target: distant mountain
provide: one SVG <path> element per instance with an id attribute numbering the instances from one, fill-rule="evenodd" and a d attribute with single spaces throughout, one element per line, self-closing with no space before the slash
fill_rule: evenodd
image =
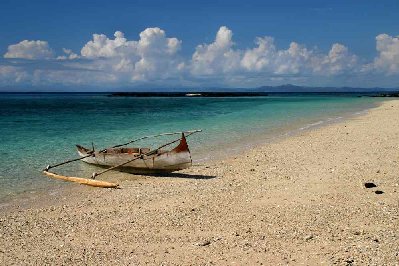
<path id="1" fill-rule="evenodd" d="M 273 86 L 264 86 L 254 89 L 253 90 L 253 91 L 260 92 L 386 92 L 399 91 L 399 88 L 377 88 L 379 87 L 371 88 L 366 88 L 344 87 L 315 87 L 299 86 L 291 84 L 285 84 L 287 85 Z"/>

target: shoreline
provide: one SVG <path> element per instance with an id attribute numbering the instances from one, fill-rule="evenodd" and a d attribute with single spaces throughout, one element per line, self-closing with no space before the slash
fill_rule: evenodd
<path id="1" fill-rule="evenodd" d="M 43 119 L 44 115 L 38 116 L 33 105 L 30 112 L 37 114 L 32 117 L 21 112 L 15 117 L 4 118 L 7 126 L 2 128 L 5 140 L 2 146 L 7 155 L 2 162 L 3 172 L 0 177 L 0 202 L 5 203 L 19 195 L 26 198 L 30 195 L 34 197 L 41 192 L 54 191 L 66 187 L 71 184 L 59 183 L 42 176 L 40 171 L 48 164 L 53 164 L 69 158 L 75 158 L 76 152 L 72 144 L 77 143 L 89 146 L 94 142 L 100 147 L 104 147 L 145 135 L 169 131 L 169 125 L 176 131 L 198 127 L 204 129 L 205 133 L 196 135 L 188 141 L 194 158 L 205 158 L 210 154 L 213 159 L 226 158 L 226 156 L 212 156 L 226 152 L 231 148 L 232 153 L 245 152 L 245 146 L 256 146 L 265 139 L 272 135 L 281 135 L 281 131 L 288 131 L 296 124 L 302 126 L 315 119 L 328 117 L 336 114 L 368 108 L 381 100 L 368 98 L 327 96 L 309 96 L 304 94 L 299 96 L 279 97 L 263 97 L 252 99 L 243 97 L 236 99 L 190 99 L 182 101 L 174 98 L 159 100 L 146 101 L 147 105 L 160 104 L 161 109 L 166 107 L 165 102 L 171 101 L 171 106 L 188 105 L 194 107 L 194 112 L 189 111 L 188 116 L 194 119 L 184 119 L 179 123 L 181 109 L 176 107 L 171 110 L 172 114 L 166 114 L 172 124 L 152 124 L 151 119 L 147 122 L 141 121 L 147 115 L 135 116 L 135 111 L 130 115 L 126 116 L 132 105 L 139 103 L 140 99 L 113 99 L 103 96 L 68 97 L 68 102 L 79 105 L 87 101 L 93 103 L 106 103 L 107 111 L 101 114 L 97 110 L 90 121 L 99 121 L 87 128 L 88 123 L 82 123 L 77 121 L 83 121 L 81 115 L 76 112 L 68 113 L 68 107 L 60 111 L 68 118 L 65 123 L 58 123 L 56 119 L 57 115 L 52 115 L 47 119 Z M 95 168 L 83 164 L 77 163 L 65 166 L 62 170 L 67 175 L 90 177 Z M 50 103 L 56 103 L 60 104 L 64 101 L 62 97 L 46 96 L 35 100 L 40 111 Z M 122 123 L 115 129 L 99 130 L 94 135 L 92 130 L 102 123 L 107 123 L 111 121 Z M 22 98 L 17 97 L 10 102 L 30 102 L 32 97 Z M 133 122 L 137 119 L 142 122 L 136 131 L 128 121 Z M 210 110 L 201 111 L 200 105 L 204 103 L 209 104 Z M 150 112 L 150 117 L 156 116 L 158 120 L 163 116 L 156 112 Z M 71 129 L 60 135 L 65 126 Z M 11 130 L 17 130 L 18 134 L 14 137 Z M 85 103 L 81 108 L 91 110 Z M 33 124 L 29 126 L 31 118 Z M 14 144 L 15 139 L 20 140 Z M 146 128 L 151 128 L 148 133 Z M 197 124 L 196 118 L 200 118 Z M 199 157 L 201 150 L 203 155 Z M 145 143 L 151 145 L 156 143 Z M 253 142 L 257 144 L 248 145 Z"/>
<path id="2" fill-rule="evenodd" d="M 382 105 L 385 101 L 374 102 L 373 105 L 359 111 L 355 111 L 340 113 L 339 116 L 329 117 L 325 117 L 317 122 L 297 123 L 293 125 L 277 128 L 272 132 L 261 131 L 252 136 L 243 137 L 239 142 L 225 143 L 211 154 L 217 154 L 204 158 L 204 153 L 194 160 L 192 168 L 207 165 L 207 163 L 216 161 L 218 163 L 233 158 L 233 153 L 244 153 L 260 147 L 292 137 L 305 132 L 315 130 L 358 117 L 367 114 L 369 111 Z M 77 184 L 56 180 L 52 180 L 54 185 L 48 188 L 30 190 L 7 197 L 5 201 L 0 203 L 0 213 L 6 213 L 11 211 L 14 207 L 22 210 L 32 208 L 38 208 L 47 207 L 65 201 L 69 195 L 74 194 L 76 190 L 86 192 L 86 189 L 92 189 L 85 186 L 77 186 Z M 125 180 L 141 180 L 144 178 L 151 178 L 151 176 L 141 175 L 133 175 L 120 172 L 112 172 L 113 177 L 110 178 L 119 182 Z M 254 136 L 259 140 L 253 140 Z M 108 175 L 106 180 L 110 180 Z M 43 178 L 47 178 L 43 174 Z M 211 153 L 208 150 L 207 154 Z M 47 191 L 50 188 L 51 192 Z"/>
<path id="3" fill-rule="evenodd" d="M 233 157 L 232 152 L 238 152 L 243 153 L 276 142 L 310 131 L 325 127 L 366 115 L 370 111 L 382 105 L 387 100 L 375 102 L 370 106 L 361 108 L 361 110 L 353 110 L 336 114 L 332 117 L 328 116 L 323 117 L 314 122 L 307 121 L 306 123 L 296 123 L 293 125 L 276 127 L 272 132 L 269 131 L 261 130 L 250 136 L 245 136 L 240 139 L 239 143 L 233 142 L 224 143 L 221 148 L 214 152 L 219 155 L 210 156 L 203 158 L 204 154 L 200 154 L 197 159 L 193 162 L 193 166 L 205 164 L 212 161 L 220 162 L 221 161 L 230 159 Z M 254 137 L 259 140 L 253 140 Z M 226 150 L 223 153 L 222 150 Z"/>
<path id="4" fill-rule="evenodd" d="M 325 264 L 391 265 L 398 262 L 399 254 L 399 129 L 399 101 L 392 100 L 383 102 L 363 115 L 296 134 L 250 150 L 243 156 L 239 155 L 216 162 L 212 162 L 184 171 L 169 178 L 157 177 L 143 177 L 135 181 L 122 181 L 123 189 L 118 190 L 81 188 L 73 193 L 70 201 L 64 201 L 52 206 L 17 210 L 3 214 L 0 221 L 0 261 L 6 264 L 73 264 L 84 263 L 95 264 L 104 263 L 145 265 L 154 264 L 230 265 L 293 264 L 321 265 Z M 378 187 L 365 189 L 364 182 L 373 182 Z"/>

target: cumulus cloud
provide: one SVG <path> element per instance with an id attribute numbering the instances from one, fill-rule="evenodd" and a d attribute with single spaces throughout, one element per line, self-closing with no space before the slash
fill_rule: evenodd
<path id="1" fill-rule="evenodd" d="M 191 59 L 191 73 L 194 75 L 214 75 L 244 73 L 262 73 L 270 75 L 292 75 L 299 74 L 336 75 L 355 68 L 357 64 L 357 57 L 349 52 L 348 48 L 341 44 L 334 43 L 327 55 L 315 50 L 309 49 L 302 45 L 292 41 L 287 49 L 278 49 L 274 42 L 274 38 L 268 36 L 262 37 L 257 37 L 255 41 L 256 47 L 244 50 L 234 49 L 234 43 L 232 39 L 233 34 L 231 30 L 224 26 L 219 29 L 213 43 L 198 45 Z"/>
<path id="2" fill-rule="evenodd" d="M 274 39 L 271 37 L 256 38 L 257 47 L 246 50 L 241 61 L 242 67 L 248 71 L 265 72 L 275 74 L 307 74 L 330 75 L 336 75 L 355 68 L 357 64 L 357 57 L 349 52 L 348 48 L 341 44 L 333 44 L 330 51 L 325 55 L 315 50 L 309 50 L 306 47 L 295 42 L 291 42 L 288 49 L 278 50 L 274 43 Z"/>
<path id="3" fill-rule="evenodd" d="M 66 59 L 72 60 L 80 58 L 80 56 L 79 55 L 75 53 L 70 49 L 62 48 L 64 49 L 62 49 L 65 55 L 59 56 L 56 58 L 59 60 L 68 60 Z"/>
<path id="4" fill-rule="evenodd" d="M 88 58 L 97 58 L 102 57 L 106 58 L 118 56 L 123 56 L 130 53 L 133 54 L 136 52 L 136 43 L 138 42 L 132 41 L 128 42 L 123 33 L 117 30 L 114 35 L 115 39 L 109 39 L 106 35 L 102 34 L 93 34 L 93 40 L 87 42 L 81 50 L 81 55 Z"/>
<path id="5" fill-rule="evenodd" d="M 232 40 L 233 32 L 225 26 L 221 26 L 217 33 L 215 40 L 210 44 L 206 44 L 198 45 L 192 57 L 191 68 L 192 74 L 197 75 L 207 75 L 227 73 L 236 71 L 239 67 L 240 60 L 241 56 L 241 52 L 233 49 L 234 44 Z"/>
<path id="6" fill-rule="evenodd" d="M 277 51 L 274 43 L 274 39 L 271 37 L 264 37 L 262 38 L 258 37 L 255 42 L 258 46 L 252 49 L 249 49 L 245 52 L 240 64 L 248 71 L 260 71 L 264 69 L 273 69 L 274 62 L 276 55 Z"/>
<path id="7" fill-rule="evenodd" d="M 187 85 L 192 86 L 258 86 L 266 84 L 278 84 L 292 82 L 302 84 L 308 84 L 315 80 L 337 80 L 341 77 L 350 76 L 359 78 L 351 80 L 360 80 L 365 73 L 368 77 L 384 74 L 393 76 L 399 72 L 399 39 L 382 33 L 376 37 L 377 55 L 373 61 L 365 64 L 345 46 L 335 42 L 328 51 L 321 51 L 317 48 L 310 48 L 293 41 L 286 47 L 277 47 L 272 36 L 255 37 L 255 46 L 238 50 L 233 39 L 233 31 L 223 25 L 217 32 L 213 41 L 198 45 L 191 56 L 184 58 L 180 53 L 182 41 L 176 38 L 167 36 L 164 30 L 157 28 L 147 28 L 139 34 L 138 38 L 129 40 L 122 31 L 115 31 L 113 38 L 103 34 L 93 34 L 92 38 L 81 49 L 79 54 L 63 47 L 63 53 L 57 57 L 46 41 L 34 41 L 26 40 L 8 47 L 4 57 L 8 64 L 0 63 L 0 84 L 50 84 L 107 86 L 120 85 L 134 86 L 146 84 L 181 86 Z"/>
<path id="8" fill-rule="evenodd" d="M 291 42 L 289 48 L 285 50 L 279 50 L 276 55 L 274 67 L 274 73 L 279 74 L 293 74 L 304 73 L 312 69 L 312 64 L 314 59 L 313 56 L 313 52 L 308 50 L 307 48 L 295 42 Z"/>
<path id="9" fill-rule="evenodd" d="M 348 47 L 338 43 L 334 43 L 331 48 L 327 55 L 323 56 L 316 57 L 313 59 L 315 63 L 313 65 L 313 71 L 318 74 L 327 75 L 335 75 L 342 74 L 348 72 L 357 72 L 359 69 L 359 64 L 357 56 L 350 53 Z"/>
<path id="10" fill-rule="evenodd" d="M 241 61 L 242 67 L 248 71 L 266 72 L 272 74 L 295 74 L 307 72 L 312 69 L 312 65 L 314 64 L 314 56 L 313 51 L 310 51 L 305 47 L 295 42 L 291 42 L 289 48 L 285 50 L 278 50 L 274 43 L 274 38 L 267 36 L 265 37 L 256 39 L 257 48 L 247 49 Z"/>
<path id="11" fill-rule="evenodd" d="M 5 58 L 11 58 L 34 59 L 49 59 L 54 57 L 54 53 L 50 48 L 47 41 L 43 41 L 39 40 L 34 41 L 24 40 L 17 44 L 9 45 L 7 51 L 4 55 Z"/>
<path id="12" fill-rule="evenodd" d="M 164 30 L 157 28 L 148 28 L 139 34 L 139 40 L 129 40 L 125 37 L 123 32 L 116 31 L 112 39 L 103 34 L 93 34 L 93 39 L 89 41 L 83 46 L 79 55 L 69 49 L 63 48 L 63 55 L 55 57 L 47 42 L 39 41 L 25 41 L 15 45 L 10 45 L 8 52 L 4 56 L 5 58 L 50 59 L 41 63 L 40 67 L 33 66 L 20 61 L 16 63 L 19 72 L 25 79 L 29 79 L 32 84 L 63 84 L 67 85 L 76 84 L 82 85 L 87 84 L 93 85 L 116 84 L 136 84 L 180 78 L 180 74 L 184 72 L 186 67 L 183 59 L 178 53 L 181 48 L 181 41 L 176 38 L 168 38 Z M 10 66 L 2 69 L 1 77 L 4 82 L 17 81 L 17 76 L 11 75 Z M 10 77 L 5 81 L 4 75 Z M 24 64 L 27 66 L 23 69 Z M 51 51 L 47 53 L 43 51 Z"/>
<path id="13" fill-rule="evenodd" d="M 389 75 L 399 73 L 399 37 L 393 37 L 386 34 L 381 34 L 376 37 L 376 47 L 378 54 L 374 61 L 373 65 L 376 70 L 382 71 Z"/>
<path id="14" fill-rule="evenodd" d="M 181 41 L 175 38 L 166 38 L 164 31 L 158 28 L 149 28 L 140 33 L 140 39 L 137 46 L 139 60 L 135 62 L 133 80 L 144 80 L 151 76 L 156 78 L 160 76 L 165 78 L 174 74 L 175 74 L 181 70 L 183 62 L 176 55 L 181 47 Z"/>
<path id="15" fill-rule="evenodd" d="M 184 63 L 177 54 L 181 47 L 181 41 L 176 38 L 167 38 L 165 32 L 159 28 L 148 28 L 140 33 L 140 39 L 137 41 L 133 40 L 129 41 L 124 37 L 124 33 L 119 31 L 115 32 L 114 39 L 109 39 L 105 34 L 94 34 L 93 39 L 84 46 L 81 51 L 82 58 L 96 59 L 100 58 L 104 59 L 100 65 L 100 69 L 111 69 L 116 72 L 128 74 L 132 80 L 147 80 L 150 78 L 165 78 L 177 73 L 184 67 Z"/>

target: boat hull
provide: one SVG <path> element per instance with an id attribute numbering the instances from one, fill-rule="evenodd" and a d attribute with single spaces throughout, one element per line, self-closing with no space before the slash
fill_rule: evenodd
<path id="1" fill-rule="evenodd" d="M 168 173 L 185 169 L 192 166 L 192 159 L 185 137 L 183 136 L 178 146 L 169 151 L 159 151 L 154 154 L 147 155 L 148 152 L 141 152 L 141 149 L 133 148 L 129 148 L 110 150 L 106 152 L 95 152 L 94 156 L 90 156 L 82 159 L 84 162 L 106 168 L 115 166 L 131 160 L 134 160 L 118 168 L 119 171 L 127 172 L 137 174 L 148 174 L 153 173 L 157 174 Z M 86 156 L 90 154 L 90 150 L 78 145 L 78 154 L 82 157 Z M 130 152 L 132 151 L 140 151 L 138 152 Z"/>

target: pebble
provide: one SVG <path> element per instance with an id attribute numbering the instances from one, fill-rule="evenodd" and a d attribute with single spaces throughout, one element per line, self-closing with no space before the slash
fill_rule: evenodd
<path id="1" fill-rule="evenodd" d="M 367 188 L 373 188 L 378 186 L 372 182 L 366 182 L 365 184 L 364 182 L 364 186 Z"/>
<path id="2" fill-rule="evenodd" d="M 307 235 L 304 239 L 307 241 L 311 240 L 312 238 L 313 240 L 313 235 Z"/>
<path id="3" fill-rule="evenodd" d="M 194 244 L 194 245 L 199 246 L 207 246 L 211 244 L 211 241 L 207 240 L 203 240 L 205 241 L 201 241 L 199 242 Z"/>

